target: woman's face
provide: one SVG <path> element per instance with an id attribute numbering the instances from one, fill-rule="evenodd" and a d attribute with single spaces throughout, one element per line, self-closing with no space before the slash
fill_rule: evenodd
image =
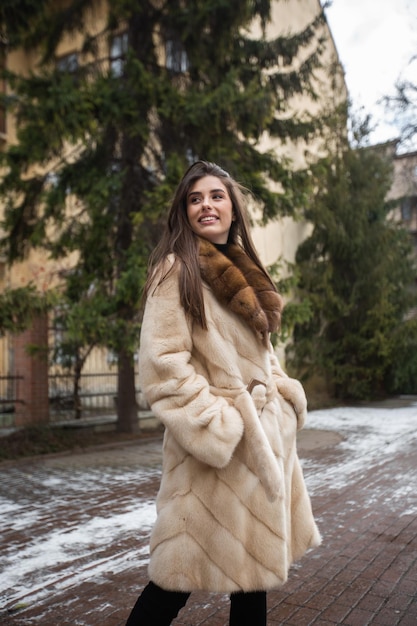
<path id="1" fill-rule="evenodd" d="M 209 175 L 201 178 L 191 186 L 186 199 L 187 217 L 193 232 L 215 244 L 222 244 L 227 243 L 229 231 L 233 220 L 234 220 L 232 202 L 225 186 L 222 182 L 220 178 Z"/>

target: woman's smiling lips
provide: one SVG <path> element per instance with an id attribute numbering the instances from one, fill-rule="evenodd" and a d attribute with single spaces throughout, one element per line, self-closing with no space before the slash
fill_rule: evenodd
<path id="1" fill-rule="evenodd" d="M 199 219 L 199 223 L 212 223 L 216 221 L 218 221 L 219 218 L 217 216 L 213 215 L 205 215 L 200 218 Z"/>

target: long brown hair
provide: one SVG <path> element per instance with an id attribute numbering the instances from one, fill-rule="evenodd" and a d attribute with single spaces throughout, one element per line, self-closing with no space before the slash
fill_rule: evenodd
<path id="1" fill-rule="evenodd" d="M 214 163 L 199 160 L 189 167 L 183 176 L 175 192 L 168 215 L 167 223 L 160 240 L 150 257 L 148 268 L 148 276 L 144 290 L 144 298 L 148 295 L 151 287 L 155 287 L 155 276 L 160 276 L 156 286 L 162 282 L 176 264 L 180 265 L 179 281 L 180 301 L 185 311 L 205 329 L 207 328 L 204 306 L 202 286 L 198 257 L 198 237 L 192 230 L 187 217 L 187 198 L 190 188 L 200 179 L 206 176 L 214 176 L 220 179 L 226 188 L 232 202 L 234 218 L 229 233 L 228 242 L 239 245 L 271 282 L 272 288 L 275 289 L 274 284 L 260 261 L 251 237 L 246 202 L 248 191 L 237 182 L 224 170 Z M 168 254 L 174 254 L 174 266 L 170 265 L 168 270 L 163 270 Z"/>

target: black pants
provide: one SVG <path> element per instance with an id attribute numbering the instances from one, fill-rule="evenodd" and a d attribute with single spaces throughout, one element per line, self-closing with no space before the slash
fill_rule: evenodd
<path id="1" fill-rule="evenodd" d="M 127 621 L 125 626 L 169 626 L 189 599 L 190 593 L 182 592 L 166 591 L 150 581 L 139 597 Z M 230 618 L 229 626 L 266 626 L 266 591 L 258 592 L 237 592 L 231 594 Z"/>

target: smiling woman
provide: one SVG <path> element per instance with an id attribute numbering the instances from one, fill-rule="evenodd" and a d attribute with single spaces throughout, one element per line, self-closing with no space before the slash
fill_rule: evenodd
<path id="1" fill-rule="evenodd" d="M 140 385 L 154 413 L 165 426 L 163 473 L 157 500 L 157 519 L 150 539 L 149 581 L 128 618 L 127 626 L 169 626 L 194 589 L 230 594 L 230 626 L 266 626 L 266 591 L 284 585 L 291 563 L 320 542 L 296 450 L 296 431 L 303 426 L 306 412 L 306 398 L 301 384 L 283 373 L 270 342 L 270 334 L 280 325 L 282 300 L 258 256 L 250 237 L 244 194 L 239 184 L 216 164 L 198 161 L 187 170 L 178 186 L 168 216 L 167 226 L 150 263 L 139 353 Z"/>
<path id="2" fill-rule="evenodd" d="M 231 224 L 234 219 L 232 201 L 226 188 L 220 179 L 214 176 L 204 176 L 195 183 L 191 188 L 187 197 L 187 214 L 190 225 L 195 234 L 202 236 L 215 244 L 226 244 L 228 239 Z"/>

